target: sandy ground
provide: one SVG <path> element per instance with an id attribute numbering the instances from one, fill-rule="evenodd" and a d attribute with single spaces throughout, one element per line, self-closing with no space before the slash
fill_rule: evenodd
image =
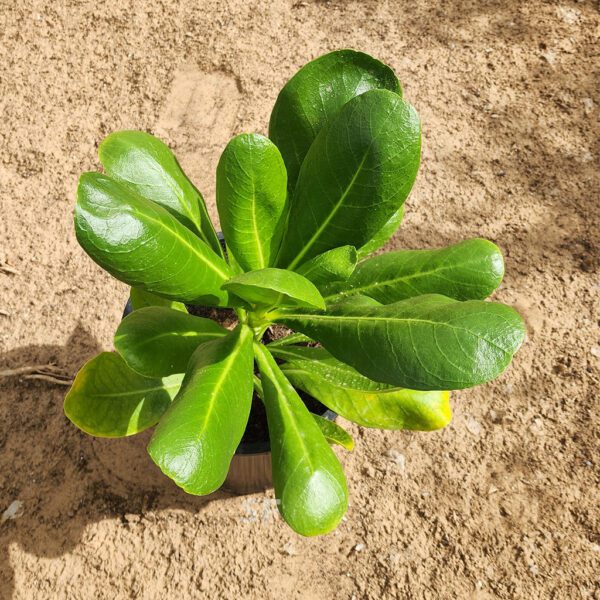
<path id="1" fill-rule="evenodd" d="M 389 247 L 436 247 L 472 236 L 486 236 L 504 248 L 508 274 L 496 298 L 518 306 L 528 323 L 528 340 L 507 373 L 493 384 L 453 394 L 454 421 L 445 431 L 427 434 L 377 432 L 348 425 L 358 444 L 354 452 L 343 456 L 351 493 L 351 507 L 338 532 L 317 540 L 299 538 L 278 518 L 271 494 L 240 497 L 219 493 L 205 499 L 186 496 L 157 472 L 143 451 L 147 436 L 121 441 L 97 441 L 78 432 L 62 415 L 63 386 L 15 377 L 0 380 L 0 512 L 11 507 L 0 525 L 0 595 L 3 599 L 256 598 L 264 599 L 495 598 L 599 598 L 600 542 L 598 501 L 599 279 L 598 37 L 600 18 L 595 2 L 484 1 L 289 1 L 219 0 L 131 2 L 0 0 L 0 265 L 0 369 L 53 362 L 70 375 L 99 349 L 108 349 L 127 294 L 126 287 L 99 270 L 77 245 L 71 223 L 77 174 L 97 167 L 96 146 L 107 133 L 120 128 L 139 128 L 159 134 L 177 151 L 182 163 L 214 208 L 214 166 L 228 138 L 239 131 L 264 131 L 278 89 L 305 61 L 333 48 L 352 47 L 372 53 L 395 68 L 424 122 L 423 168 L 409 202 L 404 228 Z"/>

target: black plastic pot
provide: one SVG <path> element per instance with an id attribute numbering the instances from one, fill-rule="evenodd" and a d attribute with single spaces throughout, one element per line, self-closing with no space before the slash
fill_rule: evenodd
<path id="1" fill-rule="evenodd" d="M 268 489 L 272 486 L 271 449 L 267 431 L 265 431 L 265 439 L 249 441 L 242 440 L 238 447 L 230 465 L 229 473 L 222 487 L 228 491 L 239 494 L 247 494 Z M 313 412 L 331 421 L 335 421 L 337 414 L 327 408 L 317 400 L 307 394 L 301 393 L 304 402 L 308 404 Z M 123 318 L 132 312 L 131 303 L 129 299 L 123 313 Z M 195 308 L 202 311 L 204 307 L 189 306 L 188 309 L 193 313 Z M 219 238 L 225 251 L 225 244 L 221 233 L 219 232 Z M 249 426 L 253 425 L 250 420 Z M 252 419 L 252 412 L 249 418 Z"/>

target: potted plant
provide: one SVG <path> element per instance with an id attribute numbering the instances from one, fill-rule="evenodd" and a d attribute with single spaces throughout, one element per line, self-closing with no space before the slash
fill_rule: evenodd
<path id="1" fill-rule="evenodd" d="M 112 275 L 131 286 L 132 312 L 123 319 L 115 334 L 116 353 L 102 353 L 83 366 L 65 400 L 65 415 L 87 434 L 109 437 L 126 436 L 156 426 L 147 451 L 164 473 L 190 494 L 210 494 L 222 485 L 250 420 L 253 398 L 264 404 L 272 455 L 272 475 L 280 514 L 296 532 L 308 536 L 334 530 L 347 509 L 348 492 L 342 466 L 329 444 L 353 445 L 349 436 L 339 425 L 309 410 L 311 397 L 359 426 L 389 429 L 435 430 L 450 421 L 449 392 L 489 382 L 503 372 L 524 339 L 523 321 L 511 307 L 483 300 L 495 290 L 504 275 L 501 251 L 488 240 L 475 239 L 434 250 L 404 250 L 371 257 L 397 230 L 420 162 L 421 126 L 415 109 L 403 99 L 400 84 L 391 69 L 366 54 L 344 49 L 321 57 L 304 66 L 281 90 L 270 119 L 269 138 L 256 134 L 237 135 L 225 148 L 217 169 L 217 206 L 226 246 L 221 245 L 201 196 L 163 142 L 143 132 L 125 131 L 109 135 L 98 149 L 104 173 L 84 173 L 79 182 L 75 215 L 76 237 L 89 256 Z"/>

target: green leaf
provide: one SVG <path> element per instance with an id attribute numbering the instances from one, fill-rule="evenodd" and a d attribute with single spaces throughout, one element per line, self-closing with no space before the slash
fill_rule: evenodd
<path id="1" fill-rule="evenodd" d="M 354 440 L 341 426 L 330 420 L 315 414 L 311 414 L 326 440 L 331 444 L 336 444 L 341 446 L 350 451 L 354 450 Z"/>
<path id="2" fill-rule="evenodd" d="M 222 250 L 207 211 L 205 203 L 200 193 L 189 180 L 182 170 L 171 150 L 160 139 L 141 131 L 119 131 L 111 134 L 104 139 L 99 148 L 99 157 L 107 175 L 123 184 L 138 194 L 166 208 L 183 224 L 199 235 L 218 255 L 222 257 Z"/>
<path id="3" fill-rule="evenodd" d="M 291 202 L 289 222 L 294 225 L 285 232 L 276 265 L 294 269 L 312 257 L 339 246 L 350 245 L 359 248 L 374 237 L 403 204 L 413 185 L 419 167 L 421 139 L 420 122 L 414 108 L 394 93 L 386 90 L 372 90 L 350 100 L 330 123 L 321 130 L 305 158 Z"/>
<path id="4" fill-rule="evenodd" d="M 268 344 L 269 348 L 285 346 L 302 343 L 307 343 L 313 341 L 308 337 L 301 333 L 292 333 L 288 335 L 279 339 L 273 341 Z"/>
<path id="5" fill-rule="evenodd" d="M 140 196 L 121 184 L 99 173 L 86 173 L 81 176 L 77 193 L 77 203 L 75 211 L 75 228 L 78 241 L 91 258 L 115 277 L 128 284 L 167 298 L 194 304 L 225 306 L 229 303 L 228 294 L 220 288 L 230 275 L 230 269 L 223 259 L 216 255 L 208 246 L 177 220 L 164 208 Z"/>
<path id="6" fill-rule="evenodd" d="M 115 347 L 130 367 L 144 376 L 153 377 L 162 377 L 176 373 L 184 373 L 192 355 L 200 344 L 226 335 L 228 331 L 212 320 L 191 315 L 167 308 L 159 307 L 147 307 L 133 312 L 122 320 L 116 332 L 114 341 Z"/>
<path id="7" fill-rule="evenodd" d="M 348 495 L 346 483 L 342 467 L 310 413 L 269 352 L 263 345 L 255 343 L 255 354 L 260 371 L 271 444 L 274 487 L 280 513 L 293 530 L 302 535 L 309 536 L 327 533 L 337 526 L 347 509 Z"/>
<path id="8" fill-rule="evenodd" d="M 427 431 L 443 428 L 450 422 L 452 415 L 449 400 L 449 393 L 445 391 L 419 391 L 397 388 L 377 389 L 379 384 L 364 377 L 350 367 L 332 358 L 321 361 L 315 360 L 293 360 L 283 365 L 282 369 L 292 384 L 317 399 L 339 415 L 364 427 L 393 430 L 401 429 Z"/>
<path id="9" fill-rule="evenodd" d="M 285 227 L 288 206 L 287 201 L 287 176 L 284 164 L 278 149 L 270 140 L 260 134 L 241 134 L 232 139 L 228 144 L 221 157 L 217 169 L 216 199 L 221 225 L 229 250 L 241 267 L 247 271 L 265 268 L 271 266 L 277 253 Z"/>
<path id="10" fill-rule="evenodd" d="M 358 260 L 362 260 L 372 253 L 381 248 L 391 239 L 398 229 L 403 219 L 405 206 L 403 205 L 393 214 L 385 225 L 376 233 L 372 239 L 365 243 L 362 247 L 358 249 Z"/>
<path id="11" fill-rule="evenodd" d="M 504 271 L 502 254 L 498 247 L 485 239 L 471 239 L 448 247 L 432 250 L 407 250 L 386 253 L 361 262 L 348 280 L 342 283 L 335 283 L 325 287 L 323 292 L 329 304 L 349 295 L 359 294 L 368 296 L 384 304 L 388 304 L 411 297 L 432 293 L 438 293 L 458 300 L 483 299 L 490 295 L 500 284 Z"/>
<path id="12" fill-rule="evenodd" d="M 169 409 L 160 421 L 148 446 L 150 456 L 163 472 L 188 493 L 199 495 L 209 494 L 219 488 L 226 478 L 231 460 L 241 439 L 249 417 L 253 388 L 252 330 L 241 324 L 226 337 L 201 344 L 192 357 L 180 391 Z"/>
<path id="13" fill-rule="evenodd" d="M 349 365 L 336 359 L 323 347 L 290 346 L 284 347 L 269 347 L 270 351 L 276 358 L 286 361 L 284 369 L 291 368 L 290 365 L 299 365 L 299 369 L 314 372 L 319 378 L 328 380 L 334 387 L 346 387 L 366 392 L 385 391 L 397 388 L 385 383 L 373 381 L 362 375 Z"/>
<path id="14" fill-rule="evenodd" d="M 188 312 L 186 307 L 183 303 L 167 299 L 148 292 L 140 288 L 132 287 L 130 291 L 130 299 L 131 307 L 133 311 L 146 307 L 157 306 L 168 308 L 186 313 Z"/>
<path id="15" fill-rule="evenodd" d="M 368 55 L 352 50 L 338 50 L 317 58 L 304 66 L 288 81 L 281 91 L 273 108 L 269 126 L 269 136 L 279 148 L 286 164 L 290 189 L 294 188 L 302 163 L 312 143 L 319 132 L 338 112 L 353 97 L 372 89 L 387 89 L 401 95 L 400 85 L 393 71 L 387 66 Z"/>
<path id="16" fill-rule="evenodd" d="M 357 254 L 356 249 L 352 246 L 343 246 L 326 252 L 315 257 L 300 266 L 296 271 L 311 281 L 318 287 L 320 287 L 328 283 L 348 279 L 356 267 L 357 259 Z"/>
<path id="17" fill-rule="evenodd" d="M 338 359 L 349 364 L 368 378 L 400 387 L 418 390 L 447 390 L 468 388 L 491 380 L 502 373 L 523 341 L 525 333 L 523 322 L 515 310 L 505 305 L 474 300 L 461 302 L 439 295 L 432 294 L 417 297 L 384 306 L 356 306 L 346 303 L 334 306 L 325 314 L 306 314 L 281 311 L 271 315 L 273 319 L 305 334 L 318 341 Z"/>
<path id="18" fill-rule="evenodd" d="M 81 430 L 91 435 L 102 437 L 121 437 L 136 434 L 156 424 L 169 405 L 180 387 L 183 375 L 176 375 L 162 379 L 158 378 L 146 378 L 131 370 L 118 354 L 104 351 L 86 363 L 79 371 L 72 386 L 65 399 L 64 410 L 67 417 Z"/>
<path id="19" fill-rule="evenodd" d="M 223 285 L 224 289 L 236 295 L 251 304 L 270 306 L 298 306 L 325 309 L 325 304 L 318 290 L 313 283 L 296 273 L 277 268 L 266 268 L 235 276 Z"/>

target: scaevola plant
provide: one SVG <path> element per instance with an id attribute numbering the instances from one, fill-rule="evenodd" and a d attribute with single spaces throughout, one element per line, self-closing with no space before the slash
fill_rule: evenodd
<path id="1" fill-rule="evenodd" d="M 152 461 L 189 494 L 209 494 L 222 486 L 249 419 L 253 393 L 260 397 L 266 410 L 272 455 L 274 489 L 282 517 L 296 532 L 308 536 L 327 533 L 338 525 L 347 508 L 348 492 L 343 470 L 330 444 L 352 447 L 351 437 L 338 425 L 310 413 L 299 392 L 310 395 L 346 419 L 365 427 L 430 431 L 444 427 L 450 420 L 449 392 L 489 382 L 504 371 L 524 339 L 523 321 L 511 307 L 486 300 L 503 278 L 502 252 L 492 242 L 474 238 L 445 248 L 397 251 L 372 257 L 397 230 L 420 163 L 421 127 L 416 110 L 405 100 L 393 70 L 366 54 L 344 49 L 322 56 L 303 67 L 281 90 L 270 118 L 269 135 L 240 134 L 225 147 L 217 168 L 216 202 L 226 246 L 222 248 L 201 195 L 163 142 L 145 132 L 123 131 L 109 135 L 98 149 L 103 171 L 81 175 L 74 218 L 77 238 L 90 257 L 113 276 L 131 286 L 132 313 L 122 320 L 115 335 L 115 352 L 101 353 L 83 366 L 65 400 L 65 415 L 82 430 L 94 436 L 127 436 L 155 426 L 148 448 Z M 214 321 L 187 313 L 190 305 L 233 308 L 238 322 L 231 331 Z M 276 323 L 289 333 L 279 339 L 266 335 Z"/>

